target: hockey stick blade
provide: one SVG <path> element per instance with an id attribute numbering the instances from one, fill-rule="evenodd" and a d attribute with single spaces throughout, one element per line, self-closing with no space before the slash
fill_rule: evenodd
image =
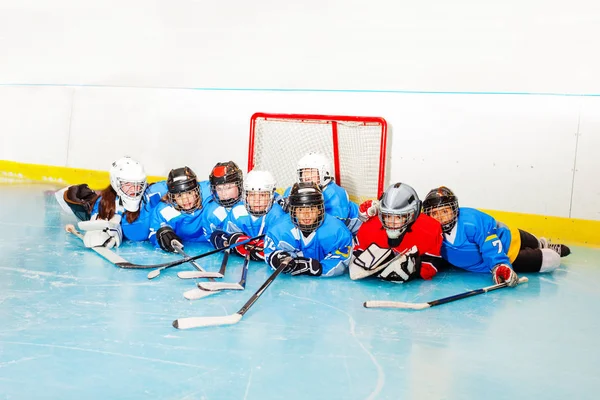
<path id="1" fill-rule="evenodd" d="M 424 303 L 409 303 L 405 302 L 383 301 L 372 300 L 364 302 L 363 305 L 366 308 L 393 308 L 404 309 L 421 310 L 439 305 L 444 304 L 462 299 L 473 296 L 508 287 L 507 282 L 498 284 L 470 291 L 454 295 Z M 519 284 L 528 282 L 528 277 L 521 277 L 519 280 Z"/>
<path id="2" fill-rule="evenodd" d="M 238 283 L 224 282 L 199 282 L 197 285 L 201 290 L 206 291 L 211 291 L 232 290 L 244 290 L 244 287 Z"/>
<path id="3" fill-rule="evenodd" d="M 203 272 L 197 271 L 181 271 L 176 275 L 181 279 L 189 279 L 212 278 L 223 278 L 223 275 L 218 272 L 211 272 L 207 271 Z"/>
<path id="4" fill-rule="evenodd" d="M 405 309 L 420 310 L 431 307 L 428 303 L 412 303 L 389 301 L 385 301 L 372 300 L 364 302 L 364 308 L 400 308 Z"/>
<path id="5" fill-rule="evenodd" d="M 242 307 L 237 313 L 231 315 L 218 317 L 191 317 L 178 319 L 173 322 L 173 327 L 180 329 L 186 329 L 196 327 L 203 327 L 210 326 L 236 324 L 242 317 L 253 305 L 261 296 L 282 271 L 286 268 L 291 260 L 291 257 L 282 262 L 278 268 L 269 276 L 261 286 Z M 214 292 L 206 292 L 209 293 L 216 293 Z"/>
<path id="6" fill-rule="evenodd" d="M 195 317 L 181 318 L 174 321 L 172 325 L 178 329 L 188 329 L 193 328 L 213 326 L 232 325 L 237 323 L 241 320 L 243 315 L 238 313 L 229 315 L 217 317 Z"/>
<path id="7" fill-rule="evenodd" d="M 127 261 L 109 249 L 101 246 L 96 247 L 91 247 L 90 249 L 97 253 L 108 261 L 117 266 L 122 263 L 127 263 Z M 70 233 L 77 237 L 83 242 L 84 238 L 80 232 L 75 229 L 74 225 L 70 224 L 65 225 L 65 230 Z"/>
<path id="8" fill-rule="evenodd" d="M 194 288 L 183 293 L 184 298 L 188 299 L 189 300 L 195 300 L 210 296 L 217 293 L 221 293 L 218 291 L 207 291 L 196 288 Z"/>
<path id="9" fill-rule="evenodd" d="M 225 282 L 200 282 L 196 285 L 202 290 L 209 291 L 234 290 L 244 290 L 246 282 L 248 269 L 250 260 L 250 252 L 244 257 L 244 263 L 242 269 L 242 275 L 239 283 Z"/>

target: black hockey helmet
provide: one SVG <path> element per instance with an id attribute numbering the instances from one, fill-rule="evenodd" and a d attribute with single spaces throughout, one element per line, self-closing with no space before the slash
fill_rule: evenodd
<path id="1" fill-rule="evenodd" d="M 316 230 L 323 222 L 325 217 L 324 202 L 323 194 L 315 182 L 303 182 L 301 183 L 296 183 L 292 186 L 288 200 L 289 200 L 289 209 L 291 218 L 294 225 L 304 233 L 310 233 Z M 305 208 L 315 208 L 318 212 L 314 221 L 305 222 L 303 216 L 298 217 L 298 211 Z"/>
<path id="2" fill-rule="evenodd" d="M 173 169 L 169 172 L 167 180 L 167 185 L 169 193 L 175 194 L 180 193 L 186 192 L 192 190 L 198 186 L 197 178 L 196 174 L 188 167 L 186 166 L 181 168 Z"/>
<path id="3" fill-rule="evenodd" d="M 180 211 L 191 213 L 202 207 L 202 198 L 196 175 L 189 167 L 185 166 L 185 167 L 170 170 L 167 180 L 167 184 L 169 199 L 174 208 Z M 189 192 L 193 192 L 197 196 L 197 200 L 189 207 L 183 207 L 178 204 L 175 195 L 181 195 Z"/>
<path id="4" fill-rule="evenodd" d="M 212 193 L 216 201 L 223 207 L 230 207 L 237 203 L 241 199 L 243 191 L 243 173 L 234 161 L 228 161 L 226 162 L 220 162 L 215 165 L 210 174 L 209 179 Z M 238 190 L 238 195 L 232 198 L 226 199 L 221 199 L 218 194 L 217 186 L 225 184 L 233 184 L 237 186 Z"/>
<path id="5" fill-rule="evenodd" d="M 450 233 L 456 224 L 459 213 L 459 208 L 458 199 L 450 189 L 444 186 L 443 186 L 430 190 L 423 202 L 423 213 L 434 218 L 440 222 L 444 233 Z M 439 215 L 435 214 L 437 210 L 444 207 L 449 207 L 452 213 L 452 216 L 441 220 Z"/>

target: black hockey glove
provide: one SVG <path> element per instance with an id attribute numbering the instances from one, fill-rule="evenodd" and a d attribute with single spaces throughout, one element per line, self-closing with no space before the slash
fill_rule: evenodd
<path id="1" fill-rule="evenodd" d="M 156 234 L 158 243 L 161 248 L 165 251 L 170 252 L 175 252 L 172 241 L 175 241 L 179 243 L 179 247 L 183 247 L 181 244 L 182 240 L 178 237 L 170 226 L 163 226 L 158 230 Z"/>
<path id="2" fill-rule="evenodd" d="M 220 230 L 216 230 L 211 234 L 210 239 L 210 243 L 216 248 L 223 248 L 228 246 L 230 242 L 230 239 L 231 235 L 224 231 Z"/>
<path id="3" fill-rule="evenodd" d="M 96 192 L 89 188 L 87 184 L 71 185 L 63 194 L 63 198 L 72 211 L 79 220 L 84 221 L 90 220 L 91 214 L 95 203 L 99 196 Z"/>

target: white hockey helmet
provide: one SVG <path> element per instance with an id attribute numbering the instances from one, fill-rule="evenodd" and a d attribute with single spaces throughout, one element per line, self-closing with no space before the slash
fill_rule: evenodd
<path id="1" fill-rule="evenodd" d="M 268 171 L 256 170 L 252 170 L 247 175 L 243 182 L 244 190 L 245 207 L 250 214 L 256 216 L 266 215 L 271 208 L 274 200 L 274 195 L 276 188 L 276 183 L 272 174 Z M 266 200 L 266 196 L 257 198 L 252 197 L 252 201 L 248 201 L 248 196 L 257 193 L 268 193 L 268 200 Z"/>
<path id="2" fill-rule="evenodd" d="M 304 182 L 303 175 L 304 170 L 309 169 L 316 169 L 319 175 L 318 186 L 322 189 L 329 183 L 334 180 L 331 163 L 329 159 L 323 154 L 315 152 L 310 152 L 304 156 L 298 161 L 297 168 L 297 178 L 299 183 Z"/>
<path id="3" fill-rule="evenodd" d="M 111 185 L 121 200 L 124 207 L 127 211 L 134 212 L 138 210 L 142 197 L 147 185 L 146 174 L 142 165 L 138 162 L 126 156 L 112 163 L 112 165 L 109 171 Z"/>

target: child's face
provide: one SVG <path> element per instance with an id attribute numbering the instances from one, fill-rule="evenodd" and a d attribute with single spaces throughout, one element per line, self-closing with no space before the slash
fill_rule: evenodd
<path id="1" fill-rule="evenodd" d="M 309 207 L 301 207 L 297 208 L 295 212 L 295 216 L 299 224 L 304 226 L 308 226 L 316 223 L 320 213 L 319 208 L 315 206 Z"/>
<path id="2" fill-rule="evenodd" d="M 189 210 L 196 207 L 199 202 L 199 196 L 197 190 L 191 190 L 186 192 L 175 194 L 173 196 L 174 200 L 181 209 L 185 210 Z"/>
<path id="3" fill-rule="evenodd" d="M 433 209 L 429 212 L 429 216 L 437 220 L 440 224 L 444 225 L 449 223 L 454 219 L 454 214 L 451 206 L 441 206 Z"/>
<path id="4" fill-rule="evenodd" d="M 247 193 L 246 200 L 248 205 L 252 211 L 256 213 L 264 213 L 269 205 L 271 198 L 271 194 L 268 192 L 264 192 L 252 191 Z"/>
<path id="5" fill-rule="evenodd" d="M 312 182 L 318 185 L 320 182 L 319 175 L 319 171 L 318 169 L 310 168 L 305 168 L 307 169 L 302 169 L 300 172 L 300 182 Z"/>
<path id="6" fill-rule="evenodd" d="M 121 184 L 121 189 L 127 196 L 135 198 L 141 196 L 144 186 L 143 182 L 134 182 L 122 181 Z"/>
<path id="7" fill-rule="evenodd" d="M 239 190 L 238 186 L 234 183 L 226 183 L 224 184 L 216 185 L 216 191 L 220 200 L 224 200 L 223 201 L 237 198 L 239 195 Z"/>
<path id="8" fill-rule="evenodd" d="M 399 215 L 391 214 L 383 214 L 382 217 L 384 225 L 387 229 L 400 229 L 407 224 L 408 220 L 408 215 L 406 214 Z"/>

